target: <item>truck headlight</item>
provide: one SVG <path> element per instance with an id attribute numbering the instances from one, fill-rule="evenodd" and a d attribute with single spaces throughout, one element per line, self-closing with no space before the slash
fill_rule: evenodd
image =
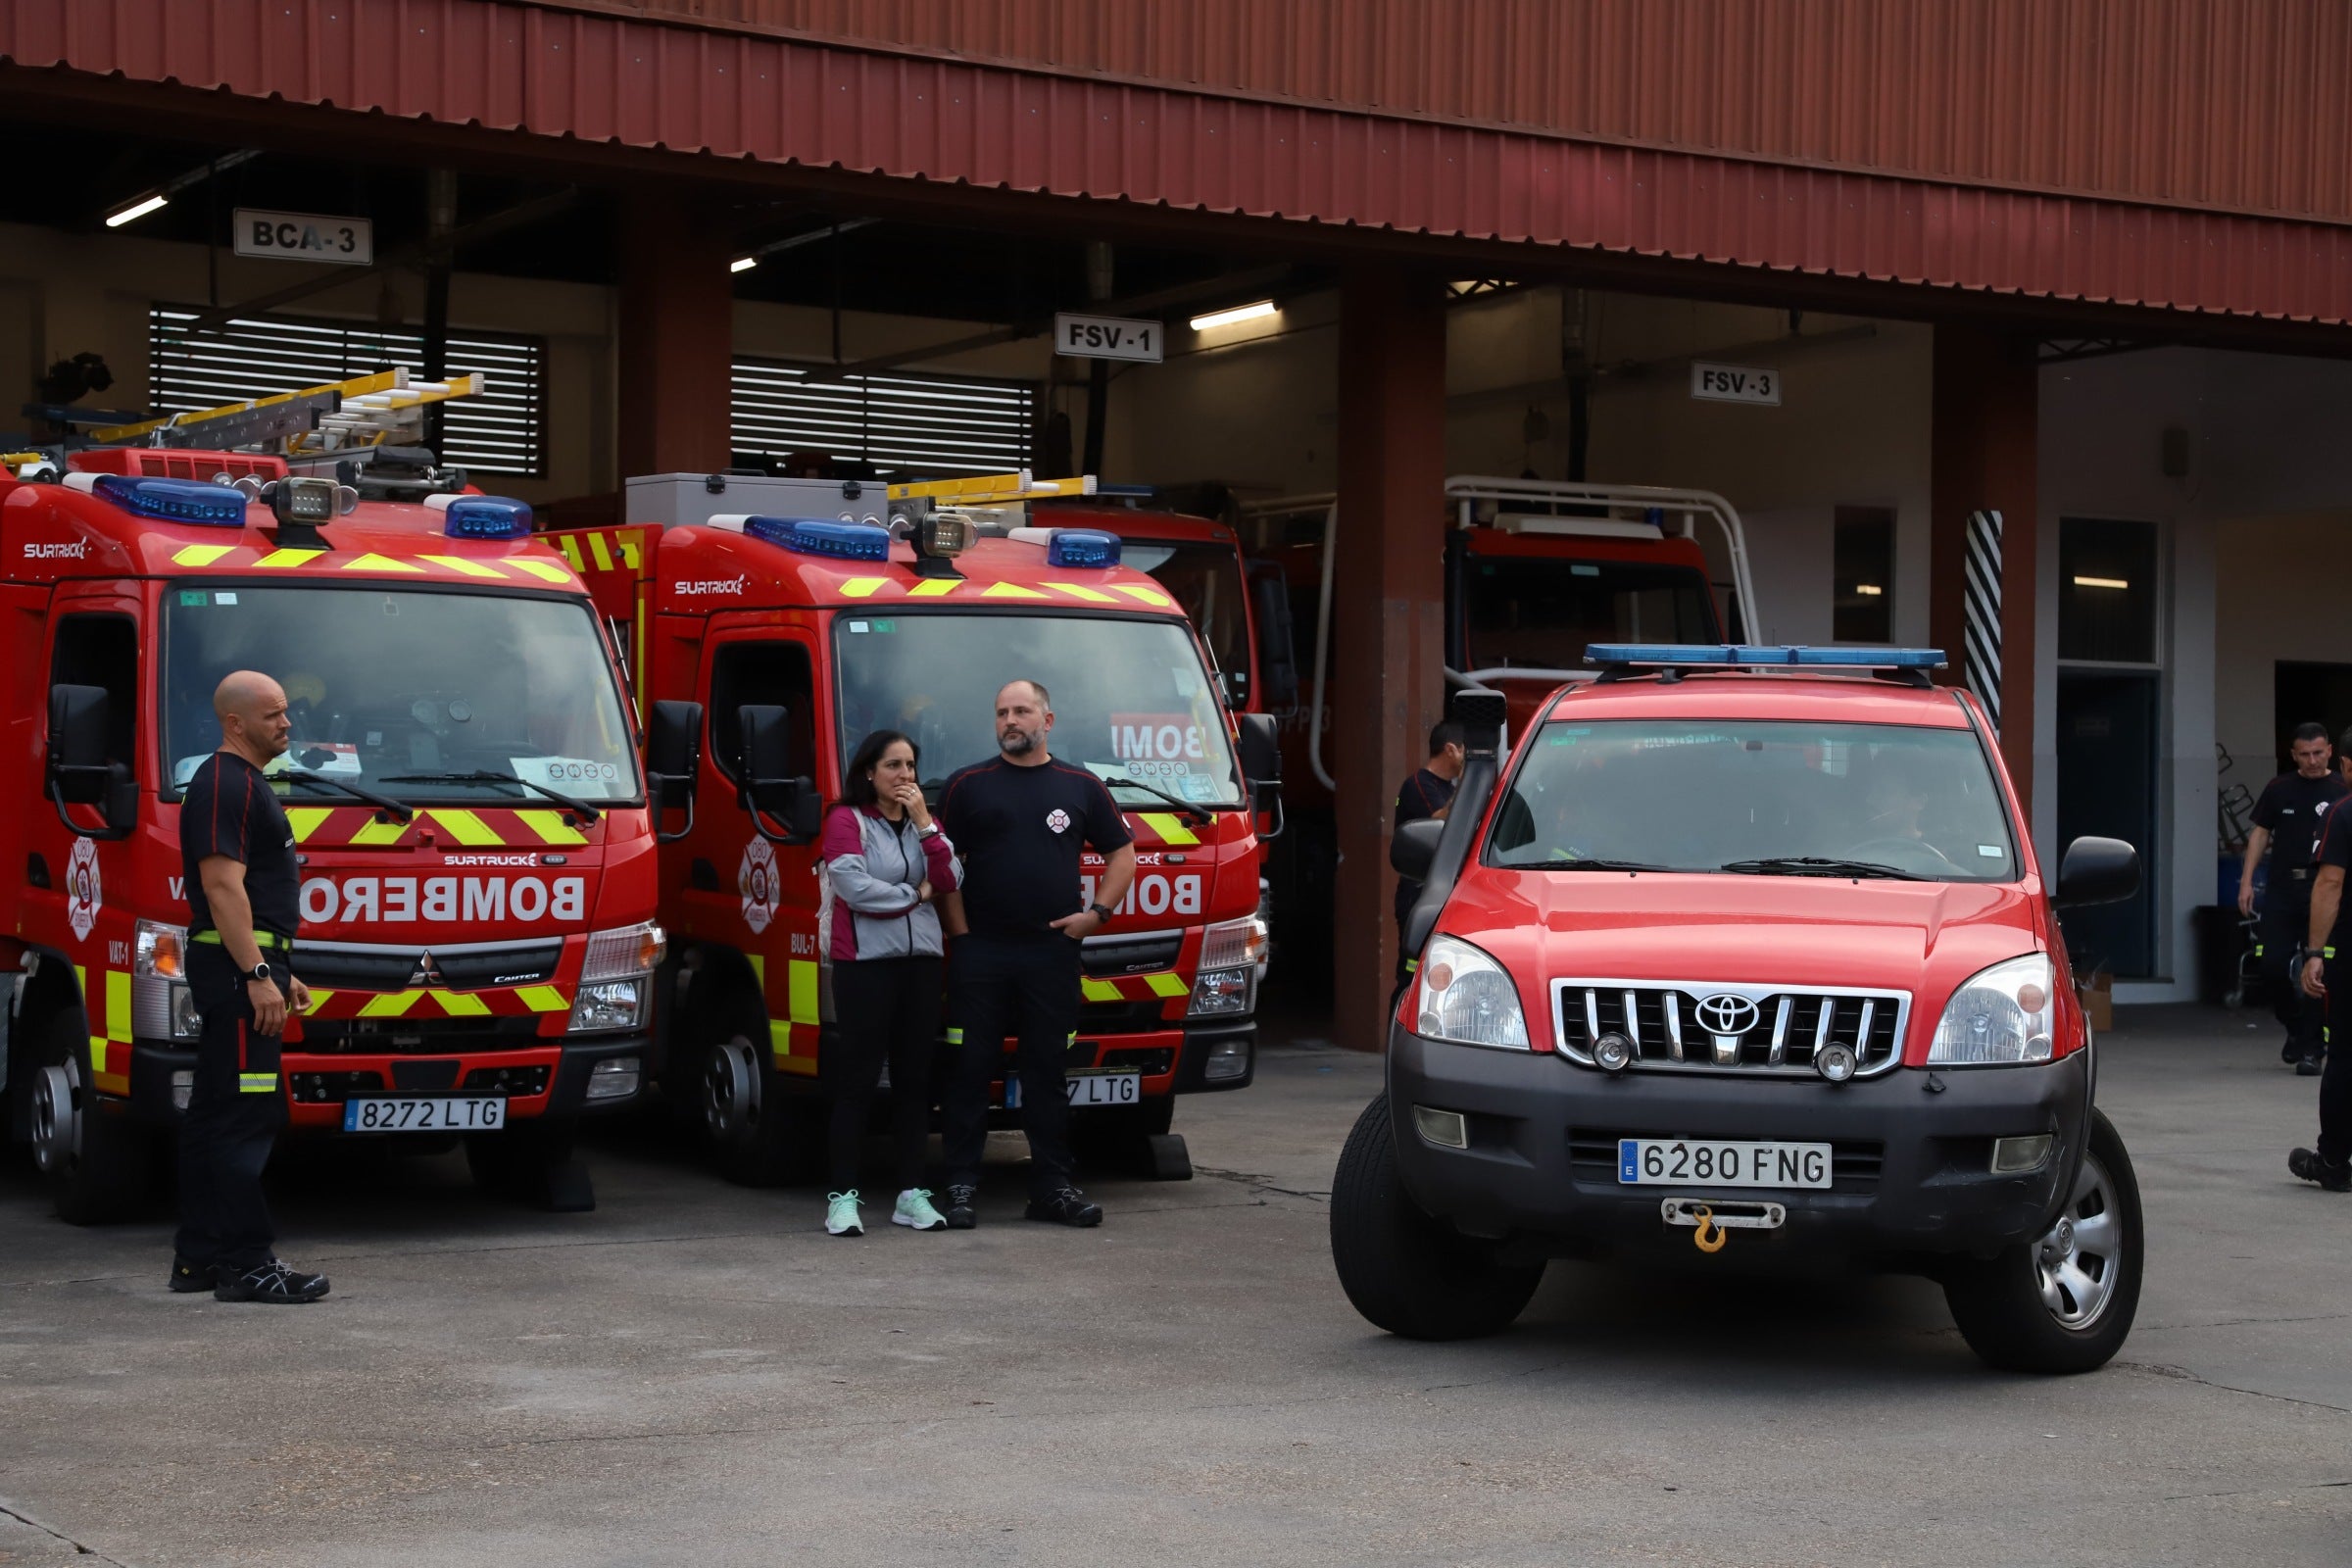
<path id="1" fill-rule="evenodd" d="M 2054 1057 L 2053 969 L 2046 955 L 2031 954 L 2004 961 L 1978 972 L 1954 993 L 1938 1023 L 1928 1058 L 1929 1066 L 1949 1066 L 2047 1062 Z"/>
<path id="2" fill-rule="evenodd" d="M 653 973 L 666 955 L 665 934 L 660 925 L 651 921 L 595 933 L 589 939 L 583 966 L 581 988 L 576 998 L 568 1029 L 575 1033 L 640 1028 L 645 1019 Z"/>
<path id="3" fill-rule="evenodd" d="M 1193 988 L 1188 1017 L 1242 1016 L 1251 1012 L 1255 978 L 1255 967 L 1230 967 L 1200 972 Z"/>
<path id="4" fill-rule="evenodd" d="M 1442 935 L 1430 938 L 1417 970 L 1419 984 L 1417 1033 L 1424 1037 L 1470 1045 L 1526 1051 L 1531 1049 L 1518 990 L 1510 974 L 1492 956 L 1464 941 Z"/>
<path id="5" fill-rule="evenodd" d="M 186 981 L 187 937 L 185 928 L 143 919 L 136 922 L 132 959 L 132 1029 L 135 1037 L 158 1040 L 194 1041 L 201 1036 L 201 1020 Z"/>
<path id="6" fill-rule="evenodd" d="M 602 982 L 583 986 L 575 1002 L 569 1026 L 569 1032 L 611 1031 L 637 1027 L 642 1017 L 647 979 L 641 976 L 623 980 Z"/>
<path id="7" fill-rule="evenodd" d="M 1247 1016 L 1253 1009 L 1255 982 L 1268 950 L 1268 927 L 1261 915 L 1254 914 L 1239 919 L 1213 923 L 1203 933 L 1198 977 L 1193 988 L 1188 1017 Z"/>

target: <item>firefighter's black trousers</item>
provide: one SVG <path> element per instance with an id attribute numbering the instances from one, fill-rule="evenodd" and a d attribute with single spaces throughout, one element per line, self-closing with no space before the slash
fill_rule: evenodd
<path id="1" fill-rule="evenodd" d="M 2258 941 L 2261 982 L 2278 1020 L 2287 1032 L 2297 1057 L 2315 1058 L 2322 1053 L 2325 1018 L 2325 1004 L 2302 992 L 2293 958 L 2307 936 L 2310 913 L 2310 882 L 2300 879 L 2276 875 L 2264 891 Z"/>
<path id="2" fill-rule="evenodd" d="M 2337 1036 L 2352 1039 L 2352 952 L 2326 959 L 2323 972 L 2327 993 L 2325 1007 L 2328 1021 L 2324 1037 L 2330 1043 L 2320 1086 L 2320 1131 L 2316 1148 L 2323 1159 L 2337 1166 L 2352 1160 L 2352 1050 L 2332 1049 Z"/>
<path id="3" fill-rule="evenodd" d="M 281 1039 L 255 1031 L 253 1008 L 231 958 L 217 945 L 190 944 L 187 958 L 191 991 L 203 1021 L 189 1103 L 179 1131 L 180 1223 L 174 1246 L 179 1256 L 191 1264 L 240 1273 L 271 1258 L 275 1232 L 262 1190 L 262 1174 L 288 1114 L 280 1075 Z"/>
<path id="4" fill-rule="evenodd" d="M 955 940 L 949 961 L 948 1007 L 952 1067 L 943 1119 L 947 1179 L 952 1184 L 978 1185 L 989 1113 L 989 1085 L 1001 1061 L 1004 1038 L 1014 1035 L 1022 1124 L 1031 1151 L 1030 1187 L 1034 1198 L 1073 1185 L 1074 1160 L 1069 1148 L 1065 1057 L 1076 1032 L 1080 1001 L 1080 943 L 1052 930 L 1031 937 L 1001 938 L 972 934 Z"/>

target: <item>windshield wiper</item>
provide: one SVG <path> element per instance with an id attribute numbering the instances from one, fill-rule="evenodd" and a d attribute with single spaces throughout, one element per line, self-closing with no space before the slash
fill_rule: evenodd
<path id="1" fill-rule="evenodd" d="M 1530 867 L 1547 870 L 1580 871 L 1586 870 L 1602 871 L 1651 872 L 1668 871 L 1675 868 L 1666 865 L 1633 860 L 1593 858 L 1558 859 L 1536 862 Z"/>
<path id="2" fill-rule="evenodd" d="M 545 786 L 511 773 L 484 769 L 468 771 L 388 776 L 384 782 L 406 782 L 428 783 L 440 782 L 463 783 L 468 782 L 513 784 L 535 791 L 572 812 L 589 824 L 598 820 L 601 813 L 593 806 Z"/>
<path id="3" fill-rule="evenodd" d="M 416 808 L 396 799 L 326 776 L 296 768 L 285 768 L 265 775 L 270 779 L 283 779 L 317 788 L 332 789 L 361 800 L 407 820 L 414 819 Z"/>
<path id="4" fill-rule="evenodd" d="M 1196 803 L 1187 801 L 1128 776 L 1108 776 L 1098 774 L 1109 786 L 1127 787 L 1147 793 L 1183 810 L 1196 821 L 1204 824 L 1214 821 L 1213 813 Z"/>
<path id="5" fill-rule="evenodd" d="M 1928 880 L 1921 875 L 1880 862 L 1820 857 L 1792 856 L 1735 860 L 1722 864 L 1720 870 L 1737 873 L 1774 875 L 1842 876 L 1909 880 Z"/>

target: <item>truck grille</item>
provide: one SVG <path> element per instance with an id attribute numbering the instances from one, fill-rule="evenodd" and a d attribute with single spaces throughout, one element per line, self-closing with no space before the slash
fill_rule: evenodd
<path id="1" fill-rule="evenodd" d="M 1690 982 L 1564 980 L 1554 982 L 1557 1045 L 1570 1059 L 1591 1066 L 1592 1043 L 1603 1033 L 1622 1033 L 1633 1044 L 1633 1069 L 1749 1073 L 1813 1078 L 1815 1053 L 1835 1041 L 1856 1051 L 1859 1077 L 1870 1077 L 1898 1065 L 1911 998 L 1906 992 L 1816 988 L 1784 990 L 1772 987 Z"/>
<path id="2" fill-rule="evenodd" d="M 1604 1184 L 1617 1184 L 1619 1140 L 1630 1137 L 1702 1137 L 1697 1134 L 1636 1132 L 1575 1127 L 1568 1132 L 1569 1160 L 1575 1178 Z M 1832 1142 L 1833 1192 L 1857 1192 L 1875 1189 L 1880 1180 L 1884 1158 L 1884 1144 L 1876 1141 L 1839 1140 Z"/>
<path id="3" fill-rule="evenodd" d="M 1181 949 L 1184 932 L 1170 932 L 1090 937 L 1083 940 L 1081 955 L 1082 972 L 1089 977 L 1107 978 L 1171 969 L 1175 966 Z"/>
<path id="4" fill-rule="evenodd" d="M 563 942 L 466 945 L 428 949 L 420 946 L 296 943 L 293 968 L 307 984 L 318 989 L 392 992 L 411 988 L 428 956 L 441 984 L 453 990 L 476 990 L 540 983 L 553 977 L 563 958 Z"/>
<path id="5" fill-rule="evenodd" d="M 298 1051 L 318 1054 L 427 1054 L 473 1050 L 512 1049 L 535 1042 L 540 1018 L 531 1016 L 388 1018 L 305 1021 Z"/>

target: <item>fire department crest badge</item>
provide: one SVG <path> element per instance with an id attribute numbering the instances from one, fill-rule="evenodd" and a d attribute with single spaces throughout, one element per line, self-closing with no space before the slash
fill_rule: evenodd
<path id="1" fill-rule="evenodd" d="M 67 871 L 68 921 L 77 941 L 87 940 L 103 904 L 102 882 L 95 840 L 77 837 L 72 849 Z"/>
<path id="2" fill-rule="evenodd" d="M 1050 829 L 1058 836 L 1069 827 L 1071 819 L 1065 810 L 1055 808 L 1047 817 L 1046 822 Z"/>
<path id="3" fill-rule="evenodd" d="M 763 933 L 773 917 L 779 903 L 778 868 L 772 847 L 764 838 L 755 837 L 747 847 L 740 863 L 738 880 L 744 917 L 754 934 Z"/>

